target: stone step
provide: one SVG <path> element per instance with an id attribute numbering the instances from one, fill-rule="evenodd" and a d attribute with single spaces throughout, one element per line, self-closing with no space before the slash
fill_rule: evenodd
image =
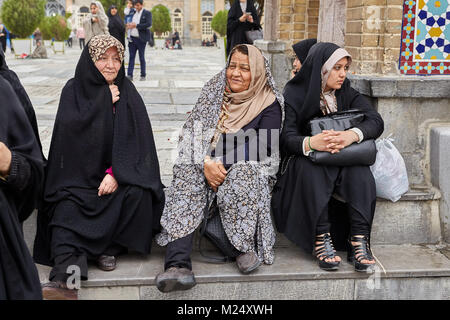
<path id="1" fill-rule="evenodd" d="M 450 299 L 450 271 L 449 250 L 432 246 L 400 245 L 379 245 L 372 248 L 375 255 L 384 267 L 386 272 L 378 265 L 374 274 L 358 273 L 354 271 L 353 266 L 346 262 L 346 253 L 339 253 L 343 260 L 339 271 L 327 272 L 318 268 L 316 260 L 310 255 L 306 254 L 295 248 L 279 248 L 276 253 L 274 265 L 263 265 L 250 275 L 241 275 L 234 263 L 214 264 L 202 262 L 198 253 L 194 252 L 192 256 L 193 268 L 196 277 L 197 285 L 192 290 L 162 294 L 155 286 L 155 276 L 163 270 L 164 257 L 162 250 L 155 250 L 150 256 L 130 255 L 119 257 L 117 269 L 111 272 L 103 272 L 92 265 L 89 269 L 89 280 L 82 282 L 79 294 L 80 299 L 143 299 L 157 300 L 198 299 L 227 300 L 308 299 L 433 299 L 446 300 Z M 41 282 L 48 282 L 49 267 L 38 265 Z"/>

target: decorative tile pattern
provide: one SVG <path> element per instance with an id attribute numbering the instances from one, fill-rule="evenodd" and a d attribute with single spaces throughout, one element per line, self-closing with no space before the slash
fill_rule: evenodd
<path id="1" fill-rule="evenodd" d="M 450 75 L 450 0 L 404 0 L 402 34 L 401 52 L 399 67 L 402 74 L 431 75 Z"/>

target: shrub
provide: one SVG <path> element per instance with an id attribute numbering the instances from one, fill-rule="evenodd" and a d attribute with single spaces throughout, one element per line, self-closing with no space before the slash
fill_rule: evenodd
<path id="1" fill-rule="evenodd" d="M 40 28 L 44 40 L 49 40 L 53 38 L 57 41 L 63 41 L 69 38 L 71 30 L 68 26 L 67 19 L 59 15 L 53 16 L 45 17 L 41 23 L 39 28 Z"/>
<path id="2" fill-rule="evenodd" d="M 216 13 L 211 22 L 211 28 L 216 32 L 222 37 L 226 35 L 227 28 L 227 24 L 228 10 L 223 10 Z"/>
<path id="3" fill-rule="evenodd" d="M 32 34 L 41 22 L 45 15 L 45 8 L 46 0 L 5 0 L 3 3 L 1 13 L 1 18 L 6 27 L 10 30 L 10 32 L 16 35 L 20 38 L 26 38 Z"/>
<path id="4" fill-rule="evenodd" d="M 157 5 L 152 8 L 152 26 L 151 31 L 153 31 L 157 36 L 161 36 L 162 33 L 172 31 L 171 22 L 170 12 L 169 11 L 165 6 L 161 5 Z"/>

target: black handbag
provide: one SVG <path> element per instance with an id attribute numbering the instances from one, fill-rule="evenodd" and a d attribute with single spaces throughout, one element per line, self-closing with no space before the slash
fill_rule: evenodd
<path id="1" fill-rule="evenodd" d="M 363 165 L 370 166 L 375 163 L 377 150 L 374 139 L 367 139 L 360 143 L 354 143 L 334 154 L 329 152 L 313 151 L 309 153 L 309 158 L 312 162 L 323 165 L 338 166 L 346 166 Z M 343 111 L 331 113 L 325 116 L 312 119 L 309 123 L 312 136 L 320 133 L 324 130 L 344 131 L 356 126 L 356 125 L 364 120 L 365 116 L 358 110 L 346 110 L 348 111 Z"/>
<path id="2" fill-rule="evenodd" d="M 236 257 L 241 254 L 230 242 L 224 230 L 218 208 L 216 202 L 216 197 L 209 203 L 209 190 L 207 196 L 207 202 L 204 211 L 204 217 L 199 230 L 200 237 L 199 242 L 199 252 L 207 262 L 216 263 L 223 263 L 235 261 Z M 205 236 L 210 241 L 222 252 L 223 256 L 213 256 L 204 254 L 202 247 L 202 240 Z"/>

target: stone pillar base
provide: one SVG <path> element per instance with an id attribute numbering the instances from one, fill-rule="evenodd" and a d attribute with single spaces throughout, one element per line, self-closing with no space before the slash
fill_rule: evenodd
<path id="1" fill-rule="evenodd" d="M 286 47 L 286 42 L 280 41 L 256 40 L 253 44 L 257 47 L 262 51 L 264 55 L 269 61 L 271 67 L 271 71 L 278 89 L 282 91 L 285 85 L 290 79 L 290 72 L 292 69 L 292 63 L 289 58 L 285 53 Z"/>

